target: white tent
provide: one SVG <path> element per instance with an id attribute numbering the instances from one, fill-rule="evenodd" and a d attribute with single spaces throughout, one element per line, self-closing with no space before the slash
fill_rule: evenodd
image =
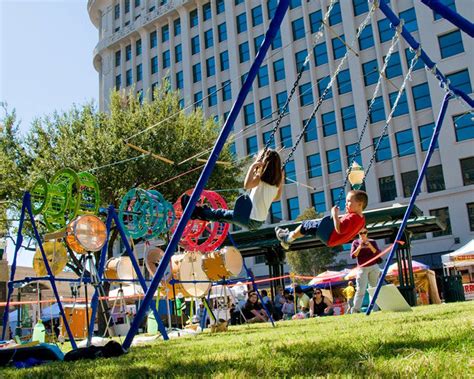
<path id="1" fill-rule="evenodd" d="M 446 254 L 442 256 L 442 261 L 444 266 L 450 268 L 456 268 L 474 266 L 474 239 L 465 245 L 453 252 Z"/>

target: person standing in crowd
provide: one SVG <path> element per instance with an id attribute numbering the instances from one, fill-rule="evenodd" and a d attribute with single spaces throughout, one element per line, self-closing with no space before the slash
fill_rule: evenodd
<path id="1" fill-rule="evenodd" d="M 303 313 L 305 314 L 309 312 L 309 303 L 310 299 L 303 291 L 302 289 L 299 285 L 295 287 L 295 291 L 297 299 L 297 308 L 298 312 Z"/>
<path id="2" fill-rule="evenodd" d="M 374 240 L 368 238 L 368 231 L 364 226 L 359 233 L 359 238 L 353 241 L 351 249 L 351 256 L 353 259 L 357 259 L 357 264 L 359 267 L 356 278 L 356 290 L 354 302 L 351 313 L 359 313 L 361 308 L 368 284 L 371 287 L 376 287 L 380 273 L 380 269 L 377 263 L 377 255 L 380 254 L 380 250 Z"/>
<path id="3" fill-rule="evenodd" d="M 354 304 L 354 301 L 355 289 L 351 280 L 350 282 L 349 280 L 348 285 L 342 292 L 347 302 L 347 306 L 346 313 L 349 313 L 351 310 Z"/>

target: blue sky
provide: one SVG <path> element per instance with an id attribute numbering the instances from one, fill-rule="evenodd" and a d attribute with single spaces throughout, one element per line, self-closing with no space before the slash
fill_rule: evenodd
<path id="1" fill-rule="evenodd" d="M 9 110 L 16 109 L 18 117 L 21 121 L 21 129 L 24 134 L 34 119 L 59 110 L 68 110 L 74 103 L 81 104 L 94 100 L 97 105 L 98 91 L 98 74 L 92 65 L 92 52 L 98 41 L 98 31 L 90 21 L 87 10 L 87 0 L 27 0 L 0 0 L 0 102 L 7 102 Z M 31 266 L 33 252 L 20 251 L 18 265 L 23 266 Z M 9 263 L 12 259 L 13 251 L 12 242 L 8 240 Z"/>

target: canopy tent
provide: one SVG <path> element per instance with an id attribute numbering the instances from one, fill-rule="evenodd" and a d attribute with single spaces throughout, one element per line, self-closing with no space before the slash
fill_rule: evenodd
<path id="1" fill-rule="evenodd" d="M 448 254 L 442 255 L 442 259 L 443 265 L 450 268 L 467 267 L 474 265 L 474 239 L 473 239 L 465 245 L 455 251 Z"/>
<path id="2" fill-rule="evenodd" d="M 429 269 L 429 266 L 417 261 L 413 260 L 412 259 L 412 263 L 413 273 L 417 272 L 424 271 Z M 387 273 L 387 276 L 398 276 L 398 263 L 396 262 L 389 266 Z M 402 268 L 407 267 L 408 263 L 406 261 L 402 261 Z"/>
<path id="3" fill-rule="evenodd" d="M 338 271 L 330 271 L 328 270 L 314 277 L 308 284 L 308 285 L 312 286 L 320 284 L 333 284 L 338 283 L 342 281 L 344 281 L 344 277 L 348 274 L 348 270 Z"/>
<path id="4" fill-rule="evenodd" d="M 41 320 L 44 321 L 51 321 L 49 320 L 60 318 L 60 314 L 59 305 L 56 303 L 52 305 L 43 309 L 41 313 Z"/>

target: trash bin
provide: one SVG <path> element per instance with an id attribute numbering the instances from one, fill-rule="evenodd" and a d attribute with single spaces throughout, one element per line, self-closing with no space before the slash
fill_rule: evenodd
<path id="1" fill-rule="evenodd" d="M 453 302 L 465 301 L 464 289 L 462 283 L 462 276 L 458 275 L 452 276 L 443 276 L 442 280 L 443 286 L 443 296 L 446 303 Z"/>

